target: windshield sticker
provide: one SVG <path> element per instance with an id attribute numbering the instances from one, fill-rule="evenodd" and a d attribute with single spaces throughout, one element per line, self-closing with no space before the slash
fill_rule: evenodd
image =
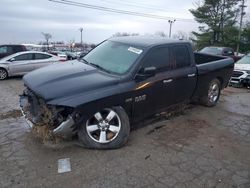
<path id="1" fill-rule="evenodd" d="M 143 50 L 132 47 L 130 47 L 129 46 L 128 51 L 130 51 L 137 54 L 141 54 L 143 51 Z"/>

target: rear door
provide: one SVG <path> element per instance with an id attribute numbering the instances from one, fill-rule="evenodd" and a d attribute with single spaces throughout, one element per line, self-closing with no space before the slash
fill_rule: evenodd
<path id="1" fill-rule="evenodd" d="M 52 56 L 48 54 L 38 53 L 34 53 L 34 60 L 32 62 L 33 66 L 33 70 L 36 69 L 52 64 L 52 63 L 56 61 L 52 58 Z"/>
<path id="2" fill-rule="evenodd" d="M 173 89 L 174 93 L 174 103 L 177 103 L 190 99 L 192 96 L 196 86 L 197 76 L 197 70 L 196 66 L 192 62 L 191 51 L 189 51 L 189 49 L 188 45 L 184 44 L 178 44 L 176 45 L 171 45 L 170 56 L 170 60 L 172 65 L 172 69 L 171 74 L 172 84 L 174 85 Z"/>
<path id="3" fill-rule="evenodd" d="M 13 58 L 12 58 L 8 61 L 10 62 L 9 65 L 11 75 L 22 75 L 32 70 L 32 64 L 31 64 L 33 57 L 32 53 L 26 53 L 24 54 L 18 55 Z"/>

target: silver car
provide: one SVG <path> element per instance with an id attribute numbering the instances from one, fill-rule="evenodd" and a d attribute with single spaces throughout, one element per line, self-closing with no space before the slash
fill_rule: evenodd
<path id="1" fill-rule="evenodd" d="M 47 53 L 34 51 L 26 51 L 24 52 L 20 52 L 0 59 L 0 80 L 3 80 L 9 77 L 14 76 L 23 75 L 33 70 L 52 64 L 60 61 L 60 58 L 56 56 Z"/>

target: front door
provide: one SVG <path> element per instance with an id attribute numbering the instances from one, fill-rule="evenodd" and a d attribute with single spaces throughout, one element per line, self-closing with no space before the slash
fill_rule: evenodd
<path id="1" fill-rule="evenodd" d="M 24 53 L 26 54 L 22 54 L 14 57 L 9 60 L 10 61 L 9 66 L 11 75 L 22 75 L 32 70 L 32 65 L 29 63 L 32 61 L 33 57 L 34 56 L 30 53 Z"/>
<path id="2" fill-rule="evenodd" d="M 174 86 L 171 77 L 170 78 L 169 73 L 171 66 L 169 60 L 169 48 L 166 46 L 159 47 L 155 47 L 149 51 L 147 56 L 142 60 L 142 62 L 140 70 L 144 68 L 151 67 L 156 67 L 156 72 L 155 76 L 150 77 L 143 80 L 139 80 L 135 79 L 136 85 L 134 92 L 134 108 L 133 113 L 135 120 L 141 119 L 151 115 L 159 112 L 167 106 L 172 104 L 174 96 Z"/>

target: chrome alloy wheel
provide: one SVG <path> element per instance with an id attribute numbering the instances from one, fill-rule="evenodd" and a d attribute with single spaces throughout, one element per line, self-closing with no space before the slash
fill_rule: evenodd
<path id="1" fill-rule="evenodd" d="M 4 80 L 7 76 L 7 72 L 3 69 L 0 69 L 0 80 Z"/>
<path id="2" fill-rule="evenodd" d="M 209 101 L 213 103 L 216 102 L 219 96 L 219 90 L 220 92 L 219 85 L 215 82 L 211 84 L 209 88 L 208 95 L 208 97 Z"/>
<path id="3" fill-rule="evenodd" d="M 121 122 L 120 118 L 116 112 L 111 109 L 107 108 L 103 110 L 94 114 L 86 123 L 86 129 L 88 134 L 90 138 L 96 142 L 103 144 L 104 143 L 108 143 L 115 139 L 118 135 L 120 131 L 121 127 Z"/>

